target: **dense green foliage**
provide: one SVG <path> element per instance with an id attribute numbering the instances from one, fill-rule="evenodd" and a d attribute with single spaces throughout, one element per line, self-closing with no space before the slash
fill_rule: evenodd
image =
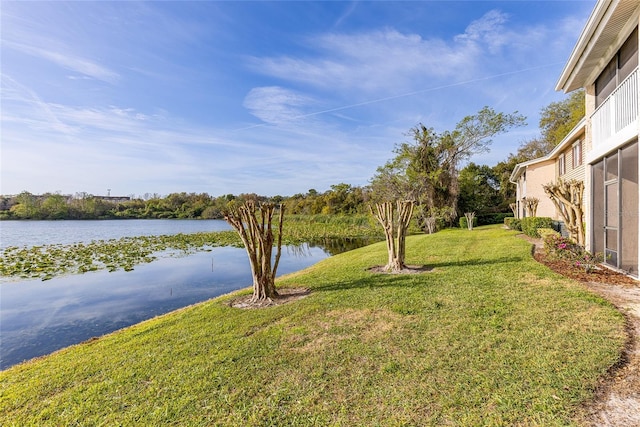
<path id="1" fill-rule="evenodd" d="M 521 224 L 521 220 L 517 218 L 511 217 L 508 217 L 504 218 L 504 224 L 510 229 L 516 231 L 522 231 Z"/>
<path id="2" fill-rule="evenodd" d="M 241 202 L 248 199 L 267 200 L 256 195 L 227 195 L 214 198 L 207 194 L 185 193 L 172 193 L 165 197 L 155 195 L 144 198 L 116 198 L 96 196 L 84 193 L 80 193 L 73 196 L 66 196 L 55 194 L 34 195 L 28 192 L 24 192 L 16 196 L 10 197 L 5 196 L 0 199 L 0 219 L 133 219 L 204 218 L 208 219 L 222 218 L 222 213 L 229 203 L 236 201 Z"/>
<path id="3" fill-rule="evenodd" d="M 468 160 L 472 155 L 488 151 L 492 137 L 524 124 L 524 117 L 516 113 L 510 114 L 498 113 L 489 107 L 485 107 L 476 114 L 464 117 L 453 130 L 439 133 L 421 124 L 411 129 L 409 133 L 411 141 L 397 145 L 395 150 L 396 156 L 377 170 L 371 185 L 374 198 L 381 201 L 396 200 L 413 200 L 416 204 L 416 215 L 421 227 L 426 231 L 431 232 L 433 227 L 428 225 L 439 219 L 452 226 L 456 217 L 462 215 L 466 206 L 460 207 L 459 167 L 462 162 Z M 478 176 L 478 184 L 484 183 L 483 191 L 487 189 L 495 194 L 497 182 L 494 177 L 482 177 L 483 169 L 469 172 L 464 179 L 473 181 Z M 482 204 L 484 209 L 488 203 L 492 207 L 500 204 L 495 201 L 482 200 L 467 185 L 466 204 Z M 487 195 L 481 198 L 486 199 Z"/>
<path id="4" fill-rule="evenodd" d="M 205 193 L 172 193 L 165 197 L 156 195 L 143 198 L 117 198 L 78 194 L 74 196 L 65 196 L 57 194 L 34 195 L 26 191 L 16 196 L 0 196 L 0 219 L 38 219 L 43 220 L 74 219 L 221 219 L 225 210 L 232 204 L 241 204 L 248 200 L 259 202 L 286 203 L 287 213 L 312 215 L 321 214 L 361 214 L 367 212 L 367 190 L 360 187 L 353 187 L 347 184 L 332 185 L 330 190 L 320 194 L 312 188 L 307 194 L 297 194 L 286 198 L 281 196 L 267 197 L 254 194 L 228 195 L 213 197 Z"/>
<path id="5" fill-rule="evenodd" d="M 504 223 L 505 218 L 510 217 L 514 217 L 512 212 L 506 213 L 508 212 L 502 212 L 500 213 L 494 213 L 475 215 L 478 220 L 478 225 L 502 224 Z"/>
<path id="6" fill-rule="evenodd" d="M 524 234 L 528 236 L 536 238 L 540 237 L 537 229 L 544 228 L 553 228 L 553 220 L 548 217 L 527 217 L 520 219 L 520 227 Z"/>
<path id="7" fill-rule="evenodd" d="M 500 184 L 499 177 L 495 170 L 485 165 L 480 166 L 474 163 L 470 163 L 459 172 L 458 179 L 459 196 L 457 206 L 459 216 L 463 216 L 465 212 L 473 212 L 486 214 L 507 212 L 510 210 L 504 199 L 500 196 Z M 500 221 L 490 223 L 502 222 Z"/>
<path id="8" fill-rule="evenodd" d="M 548 142 L 548 146 L 552 149 L 562 141 L 565 137 L 585 115 L 585 94 L 584 90 L 578 90 L 571 93 L 564 100 L 552 103 L 541 109 L 541 115 L 539 125 L 543 140 Z"/>
<path id="9" fill-rule="evenodd" d="M 430 273 L 398 275 L 374 274 L 366 269 L 386 262 L 387 250 L 383 242 L 327 259 L 306 270 L 277 280 L 278 288 L 301 287 L 311 290 L 304 299 L 265 309 L 243 310 L 229 307 L 230 295 L 180 310 L 132 327 L 0 372 L 0 422 L 3 426 L 118 425 L 305 426 L 444 425 L 467 426 L 492 425 L 576 426 L 575 415 L 583 403 L 591 400 L 601 377 L 618 361 L 626 339 L 623 316 L 607 302 L 532 260 L 528 243 L 497 226 L 473 230 L 446 230 L 438 234 L 410 236 L 407 240 L 407 264 L 432 266 Z"/>

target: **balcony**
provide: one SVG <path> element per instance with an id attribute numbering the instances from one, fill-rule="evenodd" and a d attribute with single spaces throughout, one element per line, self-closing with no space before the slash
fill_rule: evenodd
<path id="1" fill-rule="evenodd" d="M 619 144 L 625 142 L 638 134 L 639 105 L 638 68 L 636 68 L 614 91 L 596 110 L 591 117 L 593 129 L 592 144 L 593 151 L 604 154 L 609 148 L 613 148 Z"/>

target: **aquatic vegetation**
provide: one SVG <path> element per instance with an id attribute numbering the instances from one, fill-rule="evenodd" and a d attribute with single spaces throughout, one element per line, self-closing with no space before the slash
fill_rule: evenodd
<path id="1" fill-rule="evenodd" d="M 119 270 L 130 271 L 137 265 L 151 262 L 160 257 L 183 256 L 202 251 L 210 251 L 213 247 L 224 246 L 243 246 L 236 232 L 235 231 L 206 232 L 170 235 L 125 237 L 119 239 L 97 240 L 86 243 L 60 244 L 26 247 L 8 247 L 0 251 L 0 277 L 10 277 L 26 279 L 38 278 L 45 280 L 64 274 L 80 274 L 92 271 L 105 270 L 111 272 Z M 283 245 L 298 245 L 305 242 L 314 242 L 325 241 L 329 239 L 378 237 L 380 233 L 368 220 L 367 216 L 303 215 L 292 215 L 285 218 Z"/>
<path id="2" fill-rule="evenodd" d="M 121 269 L 128 271 L 133 270 L 135 265 L 151 262 L 161 256 L 184 256 L 199 251 L 206 251 L 217 246 L 238 246 L 240 242 L 235 233 L 228 231 L 221 232 L 151 236 L 125 237 L 117 239 L 91 241 L 90 243 L 78 243 L 67 245 L 57 244 L 27 247 L 9 247 L 0 251 L 0 276 L 26 278 L 40 278 L 45 281 L 61 274 L 85 273 L 90 271 L 105 270 L 112 272 Z"/>
<path id="3" fill-rule="evenodd" d="M 370 215 L 289 215 L 285 217 L 283 229 L 283 241 L 288 244 L 295 244 L 310 241 L 317 241 L 327 239 L 337 239 L 370 238 L 385 239 L 378 226 Z"/>

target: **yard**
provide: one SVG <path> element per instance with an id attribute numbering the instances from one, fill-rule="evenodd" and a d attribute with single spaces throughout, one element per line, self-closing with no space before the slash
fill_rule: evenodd
<path id="1" fill-rule="evenodd" d="M 278 306 L 249 310 L 234 308 L 229 303 L 249 291 L 232 294 L 175 312 L 112 334 L 0 372 L 0 422 L 4 425 L 217 425 L 224 426 L 309 425 L 359 426 L 444 425 L 578 425 L 604 376 L 619 361 L 627 340 L 624 317 L 608 302 L 586 289 L 582 284 L 554 272 L 531 257 L 531 244 L 496 225 L 469 230 L 447 230 L 431 235 L 411 235 L 407 241 L 407 263 L 422 268 L 415 274 L 378 274 L 369 268 L 386 263 L 387 252 L 383 242 L 332 257 L 306 270 L 277 280 L 278 289 L 305 288 L 304 297 Z"/>

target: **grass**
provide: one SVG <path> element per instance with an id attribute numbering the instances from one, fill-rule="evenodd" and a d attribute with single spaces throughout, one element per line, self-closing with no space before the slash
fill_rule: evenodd
<path id="1" fill-rule="evenodd" d="M 407 263 L 434 267 L 430 273 L 407 275 L 375 275 L 365 269 L 386 262 L 385 244 L 379 243 L 326 259 L 306 270 L 279 279 L 278 287 L 308 287 L 312 293 L 302 300 L 262 310 L 242 310 L 229 307 L 232 294 L 171 313 L 109 335 L 0 372 L 0 425 L 65 425 L 314 426 L 495 425 L 572 425 L 576 411 L 591 398 L 599 379 L 618 361 L 625 340 L 624 319 L 610 304 L 532 260 L 528 243 L 497 227 L 481 227 L 474 230 L 448 230 L 432 235 L 410 236 L 407 241 Z"/>

